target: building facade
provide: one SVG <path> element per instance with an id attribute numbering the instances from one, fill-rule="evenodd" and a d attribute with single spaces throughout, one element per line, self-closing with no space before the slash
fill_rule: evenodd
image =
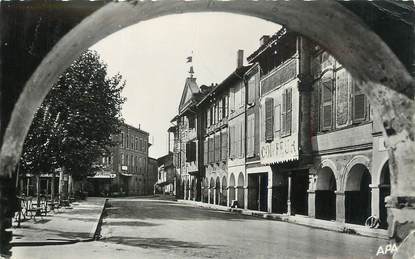
<path id="1" fill-rule="evenodd" d="M 109 195 L 113 194 L 118 195 L 146 195 L 152 193 L 153 187 L 147 187 L 150 175 L 148 172 L 148 150 L 150 146 L 149 139 L 149 133 L 127 124 L 123 123 L 120 129 L 120 133 L 112 136 L 113 140 L 119 143 L 115 146 L 110 148 L 110 152 L 102 154 L 101 169 L 93 176 L 89 178 L 89 182 L 92 184 L 93 188 L 92 192 L 96 195 Z"/>
<path id="2" fill-rule="evenodd" d="M 157 182 L 154 191 L 155 194 L 176 195 L 175 182 L 175 175 L 176 177 L 173 161 L 173 153 L 168 152 L 170 153 L 157 159 L 158 165 L 158 173 Z"/>
<path id="3" fill-rule="evenodd" d="M 361 85 L 329 53 L 313 42 L 284 28 L 271 36 L 265 36 L 260 39 L 260 47 L 247 58 L 249 66 L 242 66 L 242 52 L 238 50 L 237 69 L 222 82 L 203 91 L 199 90 L 199 103 L 191 102 L 191 114 L 186 118 L 197 118 L 199 127 L 190 127 L 185 119 L 176 127 L 181 127 L 174 144 L 181 147 L 180 156 L 192 157 L 198 164 L 192 171 L 200 170 L 196 175 L 201 178 L 191 178 L 188 160 L 185 168 L 181 167 L 181 176 L 188 174 L 189 184 L 185 182 L 183 199 L 195 199 L 193 193 L 201 193 L 201 202 L 290 215 L 302 215 L 320 219 L 360 225 L 378 223 L 379 227 L 387 228 L 387 215 L 384 199 L 390 192 L 388 157 L 380 130 L 381 126 L 373 121 L 374 112 L 360 89 Z M 194 149 L 182 143 L 191 141 L 196 143 Z M 175 144 L 177 139 L 181 139 L 181 145 Z M 188 152 L 194 152 L 194 157 Z M 191 133 L 191 137 L 185 135 Z"/>

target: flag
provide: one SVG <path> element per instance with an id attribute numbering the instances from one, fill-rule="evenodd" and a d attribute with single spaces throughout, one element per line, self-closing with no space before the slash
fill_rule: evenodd
<path id="1" fill-rule="evenodd" d="M 187 60 L 186 63 L 192 62 L 192 56 L 189 56 L 185 59 Z"/>

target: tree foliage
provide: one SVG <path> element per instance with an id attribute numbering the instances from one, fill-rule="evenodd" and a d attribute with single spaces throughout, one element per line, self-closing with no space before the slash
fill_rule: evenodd
<path id="1" fill-rule="evenodd" d="M 81 177 L 91 172 L 93 163 L 114 144 L 110 137 L 113 134 L 119 133 L 119 128 L 121 124 L 121 109 L 125 99 L 120 95 L 125 84 L 122 80 L 122 76 L 118 74 L 111 77 L 107 77 L 107 67 L 100 59 L 99 55 L 94 51 L 86 51 L 62 74 L 47 96 L 36 114 L 25 142 L 21 162 L 21 168 L 24 172 L 36 174 L 51 172 L 60 166 L 76 177 Z"/>

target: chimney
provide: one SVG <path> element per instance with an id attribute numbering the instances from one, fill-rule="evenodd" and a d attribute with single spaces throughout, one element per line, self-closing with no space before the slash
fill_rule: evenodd
<path id="1" fill-rule="evenodd" d="M 244 51 L 240 49 L 237 52 L 237 68 L 239 68 L 243 66 L 243 61 Z"/>
<path id="2" fill-rule="evenodd" d="M 260 46 L 265 45 L 263 44 L 267 43 L 270 38 L 270 36 L 268 35 L 263 35 L 260 39 Z"/>

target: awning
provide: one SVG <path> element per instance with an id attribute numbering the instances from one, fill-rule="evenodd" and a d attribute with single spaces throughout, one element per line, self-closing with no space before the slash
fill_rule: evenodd
<path id="1" fill-rule="evenodd" d="M 101 172 L 97 172 L 94 176 L 89 176 L 86 178 L 93 179 L 111 179 L 116 178 L 116 174 L 112 173 L 113 172 L 103 171 L 99 171 Z"/>
<path id="2" fill-rule="evenodd" d="M 129 177 L 133 176 L 133 174 L 125 173 L 121 173 L 123 172 L 119 173 L 123 176 Z"/>

